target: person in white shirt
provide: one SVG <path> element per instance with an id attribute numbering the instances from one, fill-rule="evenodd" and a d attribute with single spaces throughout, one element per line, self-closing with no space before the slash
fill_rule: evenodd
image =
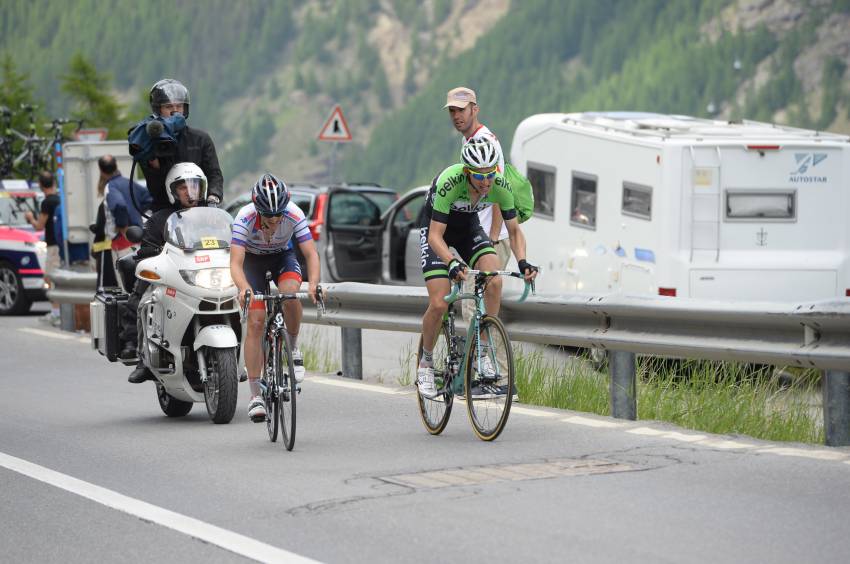
<path id="1" fill-rule="evenodd" d="M 463 145 L 474 139 L 480 139 L 485 138 L 496 146 L 500 155 L 497 167 L 498 172 L 504 173 L 505 167 L 503 152 L 499 141 L 489 128 L 478 121 L 478 114 L 480 109 L 477 103 L 476 93 L 471 89 L 466 87 L 458 87 L 449 91 L 444 109 L 448 109 L 451 121 L 457 131 L 463 135 Z M 512 255 L 509 243 L 509 236 L 507 228 L 500 215 L 492 213 L 494 206 L 489 206 L 478 213 L 479 221 L 484 231 L 488 234 L 497 255 L 499 263 L 499 269 L 504 270 Z M 462 307 L 464 319 L 468 319 L 472 316 L 474 306 L 472 300 L 464 300 Z"/>

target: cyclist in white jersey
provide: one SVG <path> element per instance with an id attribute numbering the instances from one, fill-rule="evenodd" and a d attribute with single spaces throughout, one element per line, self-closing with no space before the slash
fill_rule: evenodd
<path id="1" fill-rule="evenodd" d="M 231 275 L 239 291 L 239 302 L 243 307 L 245 291 L 265 293 L 265 272 L 270 271 L 281 293 L 297 293 L 302 281 L 301 271 L 292 241 L 297 242 L 307 262 L 310 298 L 316 303 L 316 290 L 320 277 L 320 261 L 303 212 L 290 198 L 290 193 L 283 181 L 268 173 L 258 179 L 252 190 L 252 202 L 243 207 L 234 219 L 231 246 Z M 261 339 L 265 318 L 264 303 L 254 301 L 249 309 L 247 333 L 244 342 L 244 354 L 252 398 L 249 404 L 249 417 L 256 422 L 264 422 L 266 413 L 258 382 L 263 365 Z M 296 382 L 301 382 L 305 374 L 302 354 L 296 345 L 302 316 L 302 306 L 298 300 L 286 300 L 283 305 L 286 328 L 290 341 Z"/>

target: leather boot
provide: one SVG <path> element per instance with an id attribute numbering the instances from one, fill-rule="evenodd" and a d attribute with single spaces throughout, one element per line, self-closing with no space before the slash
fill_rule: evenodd
<path id="1" fill-rule="evenodd" d="M 128 378 L 128 382 L 136 384 L 155 379 L 153 373 L 146 367 L 140 363 L 131 373 Z"/>

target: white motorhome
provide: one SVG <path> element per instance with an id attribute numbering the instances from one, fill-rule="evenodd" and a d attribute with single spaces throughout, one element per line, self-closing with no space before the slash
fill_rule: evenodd
<path id="1" fill-rule="evenodd" d="M 535 215 L 522 226 L 528 242 L 528 256 L 543 266 L 537 289 L 548 294 L 569 292 L 651 294 L 724 300 L 801 301 L 850 296 L 850 140 L 848 136 L 749 121 L 738 122 L 716 121 L 684 116 L 626 112 L 592 112 L 533 115 L 519 124 L 514 136 L 510 161 L 532 181 L 535 199 Z"/>

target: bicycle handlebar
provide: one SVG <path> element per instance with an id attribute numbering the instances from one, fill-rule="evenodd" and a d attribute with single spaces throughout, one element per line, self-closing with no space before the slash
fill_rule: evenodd
<path id="1" fill-rule="evenodd" d="M 505 270 L 493 271 L 486 271 L 467 269 L 465 273 L 476 277 L 476 283 L 479 276 L 483 279 L 495 276 L 508 276 L 522 279 L 526 278 L 523 273 Z M 444 297 L 444 300 L 450 303 L 456 300 L 460 294 L 461 290 L 462 281 L 452 282 L 452 290 L 450 294 Z M 530 292 L 533 296 L 535 292 L 535 287 L 534 280 L 529 281 L 525 281 L 523 294 L 518 300 L 520 303 L 526 300 Z"/>
<path id="2" fill-rule="evenodd" d="M 277 299 L 287 300 L 292 299 L 300 299 L 305 297 L 309 297 L 309 292 L 300 292 L 271 295 L 267 295 L 260 293 L 252 293 L 251 290 L 246 290 L 244 294 L 244 304 L 241 313 L 242 320 L 246 318 L 249 307 L 252 301 L 269 301 Z M 324 296 L 321 286 L 317 285 L 316 291 L 317 319 L 320 319 L 325 313 Z"/>

